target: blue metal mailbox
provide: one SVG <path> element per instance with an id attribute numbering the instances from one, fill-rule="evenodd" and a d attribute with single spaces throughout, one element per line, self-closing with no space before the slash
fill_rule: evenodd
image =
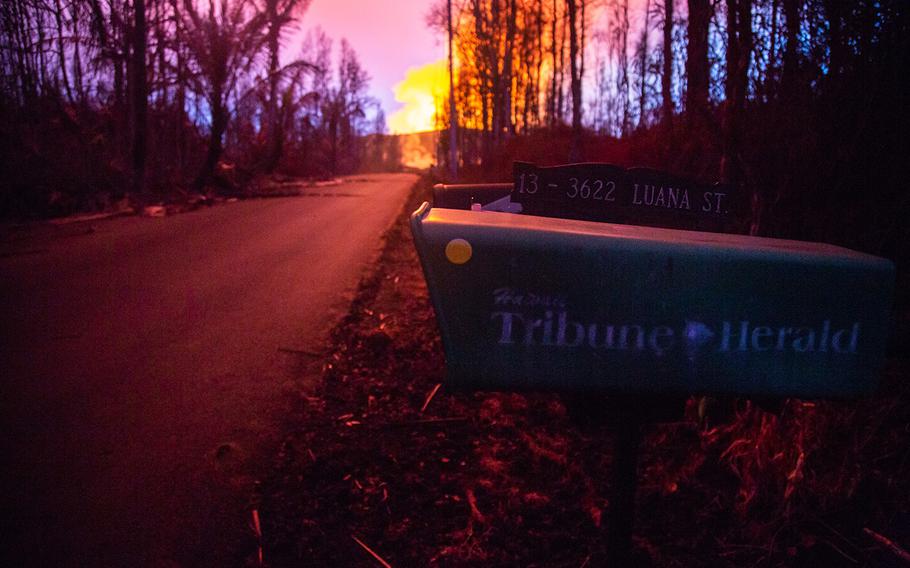
<path id="1" fill-rule="evenodd" d="M 741 395 L 795 397 L 850 397 L 874 390 L 884 355 L 894 282 L 894 265 L 888 260 L 825 244 L 703 232 L 664 229 L 486 211 L 438 208 L 425 203 L 412 215 L 411 226 L 438 319 L 446 356 L 449 382 L 457 387 L 481 390 L 529 390 L 658 394 L 727 393 Z"/>

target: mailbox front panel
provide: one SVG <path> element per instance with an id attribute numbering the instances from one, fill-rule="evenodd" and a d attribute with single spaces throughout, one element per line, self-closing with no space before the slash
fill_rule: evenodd
<path id="1" fill-rule="evenodd" d="M 446 353 L 449 380 L 454 386 L 479 390 L 521 390 L 623 392 L 665 394 L 719 393 L 798 397 L 849 397 L 873 390 L 884 355 L 894 278 L 893 265 L 887 260 L 824 244 L 543 218 L 502 213 L 431 209 L 425 205 L 412 216 L 412 227 L 439 322 Z"/>

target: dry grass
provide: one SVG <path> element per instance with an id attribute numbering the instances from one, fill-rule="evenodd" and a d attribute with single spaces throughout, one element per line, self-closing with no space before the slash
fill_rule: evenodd
<path id="1" fill-rule="evenodd" d="M 404 217 L 390 232 L 378 271 L 364 282 L 348 316 L 334 334 L 322 383 L 300 397 L 299 430 L 288 438 L 262 491 L 263 544 L 269 565 L 368 565 L 371 560 L 349 535 L 382 550 L 381 560 L 395 566 L 596 566 L 605 563 L 605 537 L 602 516 L 609 509 L 607 481 L 612 460 L 612 434 L 607 426 L 578 427 L 558 396 L 544 395 L 450 393 L 438 388 L 445 370 L 434 318 Z M 746 402 L 690 400 L 683 420 L 650 427 L 640 461 L 634 563 L 647 566 L 888 566 L 903 561 L 870 530 L 902 549 L 910 545 L 910 415 L 906 360 L 891 358 L 879 395 L 853 403 L 788 401 L 774 414 Z M 425 184 L 407 207 L 409 212 L 429 188 Z"/>

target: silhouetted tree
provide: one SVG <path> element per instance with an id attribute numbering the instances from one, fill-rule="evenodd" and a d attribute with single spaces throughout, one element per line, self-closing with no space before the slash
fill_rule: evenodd
<path id="1" fill-rule="evenodd" d="M 672 87 L 673 63 L 673 37 L 674 15 L 674 0 L 664 0 L 663 13 L 663 24 L 662 63 L 661 86 L 661 118 L 668 126 L 672 123 L 674 104 L 671 91 Z"/>
<path id="2" fill-rule="evenodd" d="M 584 50 L 585 6 L 585 0 L 580 0 L 580 18 L 578 12 L 577 0 L 566 0 L 570 32 L 570 58 L 572 102 L 572 147 L 570 151 L 570 160 L 575 161 L 580 160 L 582 128 L 582 83 L 584 72 L 584 61 L 583 54 Z"/>
<path id="3" fill-rule="evenodd" d="M 249 70 L 262 43 L 262 35 L 266 22 L 264 16 L 253 9 L 249 2 L 242 0 L 222 0 L 217 4 L 211 0 L 207 12 L 200 14 L 192 0 L 184 0 L 185 25 L 187 32 L 187 46 L 196 68 L 191 87 L 206 100 L 210 119 L 208 148 L 193 185 L 199 191 L 210 179 L 223 152 L 223 137 L 229 122 L 228 96 L 232 93 L 244 70 Z"/>
<path id="4" fill-rule="evenodd" d="M 133 138 L 132 139 L 132 191 L 140 193 L 144 192 L 146 161 L 148 92 L 146 59 L 147 55 L 147 46 L 146 9 L 144 0 L 134 0 L 133 7 L 132 54 L 131 93 Z"/>
<path id="5" fill-rule="evenodd" d="M 723 119 L 724 153 L 721 169 L 721 177 L 725 182 L 739 183 L 742 173 L 742 161 L 740 153 L 741 118 L 744 110 L 748 85 L 748 76 L 752 53 L 753 34 L 752 27 L 752 9 L 751 2 L 747 0 L 726 0 L 727 41 L 726 54 L 726 69 L 724 115 Z"/>
<path id="6" fill-rule="evenodd" d="M 690 124 L 703 119 L 707 111 L 709 94 L 708 30 L 711 18 L 711 6 L 708 0 L 688 0 L 688 37 L 686 61 L 686 77 L 687 81 L 686 96 L 686 112 L 690 120 Z"/>
<path id="7" fill-rule="evenodd" d="M 284 29 L 293 24 L 296 18 L 308 7 L 310 0 L 261 0 L 260 10 L 265 18 L 265 37 L 268 60 L 267 72 L 268 94 L 265 116 L 269 143 L 263 170 L 270 172 L 276 168 L 282 155 L 284 142 L 283 120 L 281 116 L 279 87 L 281 79 L 281 73 L 279 57 L 281 36 Z"/>

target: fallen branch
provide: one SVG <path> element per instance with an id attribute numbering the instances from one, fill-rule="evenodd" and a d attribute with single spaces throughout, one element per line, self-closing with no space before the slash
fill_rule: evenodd
<path id="1" fill-rule="evenodd" d="M 473 489 L 469 488 L 466 491 L 466 497 L 470 508 L 472 520 L 476 521 L 481 524 L 486 524 L 486 520 L 484 516 L 480 511 L 477 505 L 477 501 Z"/>
<path id="2" fill-rule="evenodd" d="M 355 536 L 351 534 L 351 538 L 366 551 L 375 559 L 385 568 L 392 568 L 391 565 L 364 543 Z"/>
<path id="3" fill-rule="evenodd" d="M 862 531 L 868 535 L 896 556 L 905 562 L 910 563 L 910 552 L 907 551 L 899 545 L 888 538 L 868 528 L 864 528 Z"/>
<path id="4" fill-rule="evenodd" d="M 425 411 L 428 406 L 438 391 L 442 387 L 442 383 L 438 383 L 431 391 L 427 397 L 423 405 L 420 410 L 421 415 Z"/>

